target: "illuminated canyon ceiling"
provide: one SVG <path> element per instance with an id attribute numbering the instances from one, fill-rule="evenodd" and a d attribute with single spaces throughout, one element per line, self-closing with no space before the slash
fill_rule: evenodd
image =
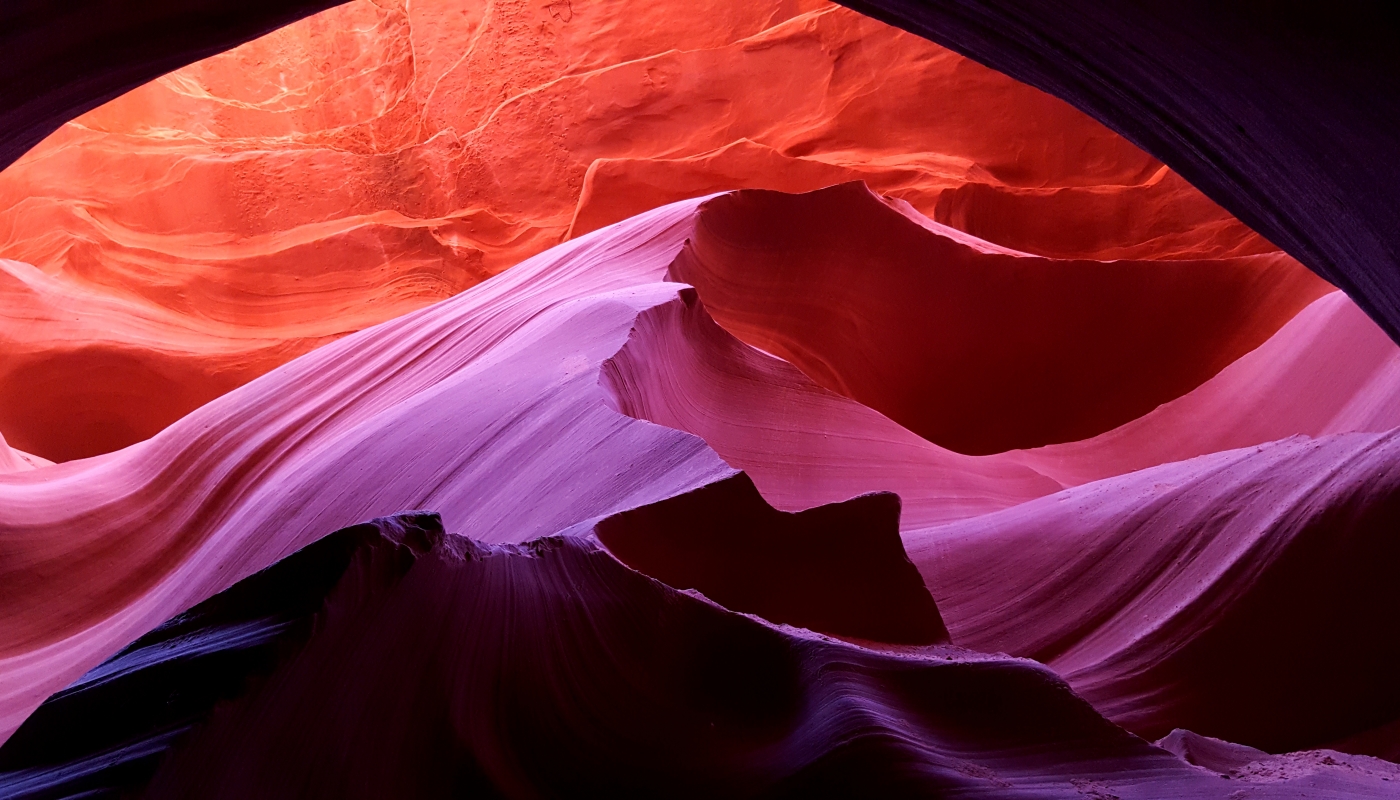
<path id="1" fill-rule="evenodd" d="M 1151 4 L 1009 0 L 750 1 L 357 0 L 346 4 L 204 0 L 136 9 L 24 2 L 3 10 L 0 181 L 0 797 L 865 797 L 1268 798 L 1400 796 L 1400 581 L 1400 366 L 1395 185 L 1399 74 L 1370 5 L 1329 24 L 1306 12 L 1186 2 L 1166 21 Z"/>

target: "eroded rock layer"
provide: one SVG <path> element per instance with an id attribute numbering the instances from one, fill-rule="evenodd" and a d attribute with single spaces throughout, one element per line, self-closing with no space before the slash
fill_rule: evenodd
<path id="1" fill-rule="evenodd" d="M 1384 797 L 1400 767 L 1338 754 L 1283 760 L 1246 748 L 1230 746 L 1180 732 L 1160 750 L 1104 721 L 1047 669 L 1032 662 L 939 646 L 904 654 L 868 649 L 740 616 L 630 570 L 584 538 L 548 537 L 518 545 L 492 546 L 444 533 L 435 514 L 384 518 L 333 534 L 166 623 L 42 708 L 0 752 L 0 783 L 11 797 L 80 791 L 138 791 L 144 797 L 335 797 L 564 796 L 581 791 L 648 795 L 773 797 L 953 794 L 971 797 L 1083 797 L 1086 791 L 1120 797 L 1227 797 L 1245 779 L 1252 795 L 1266 797 Z M 77 717 L 109 725 L 82 744 L 65 737 Z M 174 710 L 155 689 L 173 684 L 201 692 Z M 222 682 L 226 696 L 216 707 L 208 686 Z M 1232 770 L 1231 779 L 1191 764 Z M 373 699 L 347 707 L 346 697 Z"/>
<path id="2" fill-rule="evenodd" d="M 1009 75 L 1065 99 L 1141 145 L 1254 228 L 1351 295 L 1394 338 L 1400 337 L 1400 206 L 1393 197 L 1400 180 L 1400 116 L 1400 65 L 1393 46 L 1400 28 L 1391 5 L 1375 0 L 1357 0 L 1337 9 L 1320 3 L 1218 2 L 1195 0 L 1168 5 L 1139 0 L 842 0 L 848 5 L 955 49 Z"/>
<path id="3" fill-rule="evenodd" d="M 1014 249 L 1067 259 L 1220 259 L 1272 253 L 1275 249 L 1142 152 L 1066 105 L 911 35 L 822 1 L 553 3 L 357 0 L 161 78 L 75 119 L 0 175 L 0 274 L 0 387 L 0 411 L 0 431 L 15 448 L 58 462 L 109 451 L 146 438 L 227 390 L 335 338 L 449 297 L 552 245 L 668 202 L 746 186 L 798 192 L 859 179 L 938 220 Z"/>
<path id="4" fill-rule="evenodd" d="M 1394 572 L 1400 567 L 1400 350 L 1362 309 L 1386 322 L 1385 299 L 1347 266 L 1376 247 L 1367 220 L 1307 221 L 1308 193 L 1277 203 L 1277 188 L 1308 185 L 1309 166 L 1272 182 L 1233 177 L 1206 186 L 1250 208 L 1316 269 L 1363 293 L 1360 306 L 1235 220 L 1151 157 L 1062 103 L 917 38 L 816 0 L 694 3 L 352 2 L 168 75 L 71 122 L 0 175 L 0 796 L 665 796 L 1382 797 L 1399 792 L 1400 735 Z M 0 117 L 37 131 L 170 56 L 169 66 L 310 9 L 251 6 L 224 34 L 134 36 L 141 69 L 83 87 L 73 76 L 126 53 L 74 30 L 53 53 L 89 40 L 94 51 L 71 72 L 0 92 L 26 99 Z M 1224 172 L 1242 165 L 1232 133 L 1220 152 L 1182 162 Z M 1258 78 L 1247 69 L 1200 85 L 1206 108 L 1230 106 L 1216 90 Z M 1172 106 L 1146 93 L 1147 130 L 1171 123 Z M 1143 55 L 1204 17 L 1191 3 Z M 1284 175 L 1289 142 L 1260 160 Z M 1084 0 L 1045 34 L 1083 21 Z M 1127 23 L 1108 51 L 1139 46 Z M 1336 255 L 1344 231 L 1358 231 L 1355 251 Z"/>
<path id="5" fill-rule="evenodd" d="M 799 211 L 833 209 L 823 232 L 837 252 L 868 240 L 871 213 L 931 236 L 938 233 L 859 187 L 840 186 L 803 196 L 751 191 L 674 204 L 565 244 L 448 301 L 329 344 L 218 399 L 143 443 L 97 458 L 0 476 L 7 553 L 4 566 L 4 714 L 13 729 L 45 698 L 160 621 L 339 527 L 404 508 L 438 509 L 486 542 L 521 542 L 550 534 L 586 535 L 596 520 L 625 511 L 601 530 L 625 562 L 654 577 L 741 611 L 858 640 L 910 644 L 939 641 L 947 614 L 954 642 L 1042 658 L 1113 718 L 1149 736 L 1182 726 L 1275 751 L 1341 741 L 1387 723 L 1383 654 L 1363 632 L 1391 613 L 1384 594 L 1350 599 L 1319 578 L 1282 578 L 1271 560 L 1312 547 L 1298 562 L 1343 582 L 1348 569 L 1389 570 L 1396 560 L 1385 543 L 1394 470 L 1384 434 L 1344 433 L 1389 426 L 1395 347 L 1387 343 L 1312 367 L 1357 376 L 1313 394 L 1236 396 L 1238 413 L 1304 421 L 1332 438 L 1275 443 L 1184 461 L 1213 439 L 1187 440 L 1153 469 L 1089 484 L 1076 477 L 1107 469 L 1156 418 L 1223 402 L 1238 369 L 1289 371 L 1318 348 L 1375 334 L 1328 294 L 1230 368 L 1142 419 L 1086 442 L 973 457 L 940 447 L 723 330 L 706 313 L 705 290 L 673 282 L 716 242 L 747 247 L 756 287 L 780 285 L 764 239 L 739 239 L 722 224 L 737 207 L 768 215 L 774 242 Z M 1212 643 L 1243 641 L 1219 615 L 1236 615 L 1246 629 L 1273 630 L 1254 617 L 1301 602 L 1310 614 L 1347 616 L 1347 626 L 1330 626 L 1341 658 L 1327 671 L 1304 659 L 1297 673 L 1272 667 L 1275 683 L 1248 679 L 1284 654 L 1250 645 L 1210 656 Z M 1326 700 L 1317 714 L 1265 725 L 1253 705 L 1345 675 L 1352 701 Z M 888 572 L 858 558 L 825 559 L 847 546 L 887 554 L 896 522 L 875 491 L 899 491 L 909 512 L 897 523 L 942 616 L 899 554 Z M 1121 644 L 1099 643 L 1097 603 L 1122 616 Z M 820 311 L 790 329 L 792 340 L 811 348 L 821 341 Z M 1122 284 L 1123 303 L 1158 290 L 1151 281 Z M 1217 286 L 1221 271 L 1186 270 L 1179 280 Z M 1309 603 L 1288 581 L 1320 586 L 1328 602 Z M 906 324 L 891 313 L 863 322 L 872 333 Z M 1200 672 L 1198 659 L 1229 658 L 1239 670 Z M 1125 599 L 1139 594 L 1162 608 L 1140 614 Z M 1220 576 L 1197 606 L 1185 601 L 1205 591 L 1200 573 Z M 1072 572 L 1073 554 L 1100 572 L 1087 577 Z M 1060 579 L 1088 594 L 1081 601 L 1054 588 Z M 1163 510 L 1144 504 L 1144 491 L 1161 494 Z M 1355 590 L 1383 593 L 1382 583 L 1361 580 Z M 1002 642 L 999 625 L 1030 639 Z M 998 257 L 1030 259 L 964 240 Z M 900 275 L 899 250 L 881 274 Z M 753 474 L 735 484 L 736 466 Z"/>

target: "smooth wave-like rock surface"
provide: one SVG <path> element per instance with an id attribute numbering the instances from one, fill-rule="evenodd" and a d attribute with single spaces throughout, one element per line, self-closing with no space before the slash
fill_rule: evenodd
<path id="1" fill-rule="evenodd" d="M 925 575 L 956 643 L 977 649 L 1025 656 L 1049 664 L 1107 716 L 1152 739 L 1179 728 L 1276 752 L 1317 747 L 1388 724 L 1400 716 L 1400 698 L 1389 675 L 1400 651 L 1388 630 L 1400 607 L 1400 591 L 1388 577 L 1400 564 L 1400 450 L 1399 432 L 1341 434 L 1313 439 L 1302 436 L 1147 469 L 1075 488 L 1007 510 L 906 536 L 911 557 Z"/>
<path id="2" fill-rule="evenodd" d="M 728 463 L 745 470 L 775 507 L 793 511 L 877 491 L 896 491 L 902 500 L 901 530 L 913 536 L 950 521 L 980 517 L 1069 487 L 1229 449 L 1259 445 L 1299 434 L 1317 437 L 1350 432 L 1385 432 L 1400 425 L 1400 350 L 1342 294 L 1335 291 L 1313 302 L 1267 341 L 1194 390 L 1125 425 L 1089 440 L 973 458 L 938 447 L 871 409 L 822 388 L 790 364 L 741 343 L 714 323 L 695 293 L 682 293 L 684 302 L 659 306 L 641 313 L 625 346 L 603 365 L 602 381 L 614 406 L 623 413 L 701 435 Z M 815 314 L 803 330 L 819 327 L 826 319 Z M 881 317 L 867 325 L 889 324 L 891 318 Z M 750 276 L 763 282 L 763 273 L 751 269 Z M 968 561 L 969 576 L 980 574 Z"/>
<path id="3" fill-rule="evenodd" d="M 1253 228 L 1348 293 L 1394 338 L 1400 337 L 1400 205 L 1393 200 L 1400 175 L 1400 64 L 1392 44 L 1400 35 L 1400 23 L 1388 2 L 1361 0 L 1336 8 L 1320 3 L 1219 2 L 1198 0 L 1169 4 L 1133 0 L 841 0 L 848 5 L 950 47 L 1008 75 L 1068 100 L 1152 153 Z"/>
<path id="4" fill-rule="evenodd" d="M 335 533 L 176 618 L 46 705 L 21 734 L 0 749 L 0 781 L 13 796 L 107 789 L 148 797 L 566 796 L 582 792 L 631 795 L 776 797 L 958 794 L 967 797 L 1232 797 L 1242 783 L 1200 769 L 1105 722 L 1048 670 L 1031 662 L 938 646 L 907 654 L 872 650 L 741 616 L 632 571 L 583 538 L 549 537 L 517 545 L 488 545 L 445 533 L 435 514 L 386 518 Z M 1280 771 L 1261 752 L 1259 761 L 1236 767 L 1254 797 L 1386 797 L 1400 767 L 1341 755 L 1294 759 Z M 64 736 L 84 717 L 109 723 L 96 758 Z M 173 710 L 153 688 L 173 682 L 204 692 Z M 222 681 L 228 695 L 216 706 L 207 695 L 209 684 Z"/>
<path id="5" fill-rule="evenodd" d="M 26 470 L 53 463 L 46 460 L 24 452 L 12 447 L 0 437 L 0 473 L 14 472 Z"/>
<path id="6" fill-rule="evenodd" d="M 1098 261 L 1047 259 L 1002 248 L 930 221 L 907 207 L 883 201 L 858 183 L 788 199 L 773 192 L 752 192 L 715 200 L 701 216 L 699 234 L 672 269 L 674 279 L 696 286 L 714 319 L 747 341 L 797 366 L 823 386 L 882 412 L 930 441 L 957 452 L 979 455 L 1088 438 L 1128 422 L 1189 391 L 1262 342 L 1329 287 L 1282 254 L 1211 260 Z"/>
<path id="7" fill-rule="evenodd" d="M 602 366 L 601 381 L 613 406 L 624 414 L 699 435 L 728 463 L 745 471 L 770 503 L 789 512 L 881 491 L 897 492 L 902 507 L 899 522 L 903 531 L 997 511 L 1059 490 L 1062 485 L 1025 466 L 955 453 L 925 440 L 876 411 L 819 386 L 792 365 L 745 344 L 717 326 L 693 290 L 681 293 L 682 302 L 658 306 L 640 314 L 625 346 Z"/>
<path id="8" fill-rule="evenodd" d="M 0 174 L 0 257 L 33 266 L 37 277 L 11 267 L 0 326 L 0 385 L 28 388 L 0 395 L 0 431 L 19 449 L 59 462 L 106 452 L 145 438 L 216 396 L 332 339 L 441 300 L 559 242 L 669 202 L 744 186 L 802 192 L 859 179 L 938 220 L 1015 249 L 1064 259 L 1222 259 L 1275 252 L 1273 248 L 1148 156 L 1070 107 L 914 36 L 825 2 L 535 4 L 438 1 L 375 3 L 357 0 L 168 75 L 76 119 Z"/>
<path id="9" fill-rule="evenodd" d="M 751 190 L 670 205 L 570 241 L 443 303 L 334 341 L 221 396 L 148 440 L 106 456 L 0 474 L 2 710 L 12 732 L 52 693 L 56 707 L 104 695 L 105 679 L 148 661 L 140 636 L 336 529 L 400 509 L 440 509 L 481 543 L 509 545 L 560 535 L 545 551 L 575 552 L 591 536 L 638 572 L 735 612 L 845 638 L 862 658 L 930 658 L 931 642 L 1035 658 L 1061 673 L 1102 736 L 1147 748 L 1097 714 L 1148 738 L 1182 728 L 1275 753 L 1334 745 L 1383 754 L 1399 705 L 1384 668 L 1400 655 L 1377 629 L 1398 610 L 1386 577 L 1400 558 L 1386 534 L 1394 529 L 1394 433 L 1344 433 L 1391 424 L 1396 347 L 1336 292 L 1316 298 L 1316 280 L 1281 262 L 1242 262 L 1235 280 L 1281 297 L 1258 347 L 1152 413 L 1089 442 L 976 456 L 945 449 L 726 331 L 711 318 L 743 295 L 721 280 L 747 279 L 771 297 L 800 221 L 816 221 L 832 254 L 871 251 L 889 282 L 951 276 L 938 266 L 953 253 L 998 281 L 995 258 L 1066 266 L 947 230 L 854 184 L 801 195 Z M 971 774 L 992 797 L 1058 785 L 1128 796 L 1226 796 L 1237 778 L 1286 798 L 1304 793 L 1387 792 L 1391 766 L 1341 755 L 1291 754 L 1205 772 L 1149 747 L 1147 773 L 1127 754 L 1082 756 L 1061 742 L 1038 759 L 990 757 L 946 766 L 933 729 L 899 729 L 906 744 L 830 745 L 838 761 L 785 761 L 763 744 L 711 776 L 681 749 L 623 758 L 604 743 L 566 773 L 604 782 L 629 763 L 641 785 L 699 770 L 722 784 L 865 776 L 867 754 L 900 786 L 959 786 Z M 190 769 L 161 766 L 152 792 L 206 793 L 205 779 L 258 794 L 265 775 L 309 770 L 306 784 L 339 793 L 337 779 L 317 766 L 351 758 L 356 723 L 332 723 L 293 746 L 268 733 L 270 709 L 293 708 L 274 683 L 310 703 L 298 719 L 338 719 L 307 685 L 322 685 L 290 663 L 241 711 L 207 716 L 197 707 L 155 729 L 76 739 L 57 758 L 6 767 L 15 787 L 146 775 L 187 746 Z M 1090 481 L 1094 469 L 1119 469 L 1133 442 L 1180 427 L 1188 419 L 1271 418 L 1247 437 L 1312 425 L 1312 434 Z M 445 747 L 472 715 L 426 724 L 442 703 L 421 698 L 365 707 L 375 729 L 413 731 L 388 776 L 410 774 L 432 740 Z M 516 795 L 561 779 L 555 766 L 494 742 L 501 772 L 473 753 L 453 775 Z M 259 675 L 301 623 L 274 615 L 244 631 L 245 667 Z M 824 304 L 777 304 L 794 343 L 816 353 Z M 412 627 L 374 612 L 322 641 L 324 664 L 358 663 L 326 642 Z M 961 727 L 945 741 L 1002 743 L 1022 725 L 979 705 L 980 740 Z M 462 617 L 515 637 L 539 628 L 509 611 L 516 601 L 475 599 L 501 611 Z M 396 698 L 368 666 L 336 697 Z M 589 746 L 583 728 L 533 730 L 554 749 Z M 175 641 L 168 626 L 145 641 L 165 652 L 215 642 L 201 635 Z M 861 324 L 870 337 L 907 330 L 908 320 L 892 313 Z M 481 558 L 546 558 L 542 551 L 464 547 Z M 1179 447 L 1215 447 L 1240 427 L 1225 424 Z M 1289 400 L 1266 388 L 1313 385 L 1299 377 L 1336 376 Z M 840 724 L 825 717 L 801 735 L 840 740 Z M 1013 314 L 1006 293 L 986 293 L 983 309 Z M 576 657 L 600 657 L 606 640 L 588 640 Z M 1220 283 L 1189 261 L 1162 264 Z M 905 353 L 869 351 L 871 368 Z M 1037 471 L 1062 447 L 1061 472 Z M 200 700 L 238 691 L 214 681 Z M 666 687 L 659 704 L 691 702 Z M 862 308 L 862 285 L 842 298 Z"/>
<path id="10" fill-rule="evenodd" d="M 1007 457 L 1070 486 L 1215 452 L 1260 444 L 1300 434 L 1314 437 L 1353 432 L 1385 432 L 1400 426 L 1400 349 L 1342 292 L 1333 292 L 1314 301 L 1262 345 L 1238 359 L 1195 390 L 1105 434 L 1083 441 L 1059 444 Z"/>
<path id="11" fill-rule="evenodd" d="M 687 241 L 697 240 L 697 200 L 660 209 L 558 247 L 456 298 L 324 346 L 204 406 L 145 442 L 100 457 L 0 476 L 0 520 L 6 540 L 0 567 L 0 675 L 0 710 L 10 730 L 41 700 L 159 621 L 333 529 L 407 507 L 432 507 L 482 531 L 485 541 L 519 541 L 701 487 L 736 471 L 698 436 L 620 413 L 601 372 L 627 345 L 646 310 L 686 304 L 687 287 L 666 281 Z M 991 489 L 993 475 L 966 479 L 1012 498 L 997 507 L 1057 488 L 1023 467 L 1010 468 L 1011 489 Z M 912 446 L 915 438 L 886 421 L 878 425 Z M 822 193 L 838 200 L 861 196 L 840 188 Z M 833 503 L 882 487 L 821 499 Z M 713 327 L 731 349 L 742 345 Z M 850 413 L 851 403 L 826 395 Z M 918 451 L 939 458 L 926 443 Z"/>
<path id="12" fill-rule="evenodd" d="M 470 527 L 484 541 L 518 541 L 552 533 L 585 520 L 697 488 L 736 472 L 695 436 L 621 415 L 609 407 L 599 383 L 600 364 L 623 347 L 639 311 L 675 300 L 682 286 L 665 282 L 666 268 L 691 232 L 695 201 L 665 208 L 562 246 L 451 300 L 327 345 L 214 401 L 145 442 L 105 456 L 0 476 L 0 522 L 5 540 L 0 578 L 0 718 L 9 731 L 42 699 L 162 620 L 333 529 L 401 509 L 430 506 Z"/>
<path id="13" fill-rule="evenodd" d="M 859 640 L 909 644 L 940 640 L 943 623 L 908 570 L 827 558 L 849 535 L 877 554 L 901 530 L 957 644 L 1044 659 L 1109 716 L 1151 736 L 1179 727 L 1271 749 L 1323 746 L 1389 723 L 1389 694 L 1372 673 L 1390 657 L 1360 632 L 1389 607 L 1379 574 L 1396 564 L 1385 543 L 1393 474 L 1386 433 L 1265 444 L 1258 460 L 1238 451 L 1168 464 L 1052 494 L 1120 457 L 1125 447 L 1082 447 L 1042 473 L 1050 448 L 971 457 L 942 448 L 723 330 L 706 313 L 711 283 L 680 284 L 704 253 L 723 252 L 770 296 L 787 297 L 765 271 L 803 213 L 821 212 L 823 241 L 833 253 L 860 252 L 875 231 L 927 237 L 926 245 L 1002 259 L 1034 260 L 938 227 L 851 184 L 803 195 L 751 190 L 667 206 L 566 243 L 448 301 L 328 344 L 215 400 L 145 442 L 105 456 L 0 475 L 2 643 L 0 708 L 11 731 L 42 701 L 157 624 L 334 529 L 403 508 L 432 508 L 453 517 L 482 542 L 518 542 L 563 531 L 578 535 L 597 519 L 658 502 L 652 511 L 616 517 L 611 535 L 624 562 L 746 612 Z M 1295 419 L 1326 433 L 1388 424 L 1395 348 L 1336 293 L 1324 296 L 1242 359 L 1134 425 L 1183 407 L 1241 400 L 1237 414 L 1259 413 L 1290 425 L 1277 391 L 1236 392 L 1270 373 L 1286 384 L 1318 374 L 1353 375 L 1297 397 Z M 1327 576 L 1296 581 L 1324 594 L 1304 611 L 1345 617 L 1329 629 L 1341 658 L 1278 670 L 1276 647 L 1229 648 L 1235 629 L 1172 605 L 1242 557 L 1275 575 L 1268 554 L 1295 553 L 1314 540 L 1342 549 L 1303 561 Z M 1233 575 L 1209 586 L 1210 607 L 1246 626 L 1280 624 L 1268 609 L 1290 609 L 1312 595 Z M 1345 674 L 1347 693 L 1282 721 L 1249 710 Z M 810 349 L 826 335 L 821 307 L 791 317 L 790 340 Z M 1089 626 L 1101 605 L 1127 615 L 1106 645 Z M 891 313 L 862 321 L 862 335 L 877 340 L 909 323 Z M 897 247 L 890 263 L 866 260 L 883 275 L 925 278 Z M 1191 664 L 1196 651 L 1240 665 L 1203 680 Z M 1147 591 L 1137 581 L 1163 587 L 1146 620 L 1123 600 Z M 1018 604 L 1065 580 L 1080 593 L 1027 601 L 1039 618 Z M 1081 663 L 1036 642 L 1082 640 Z M 1222 272 L 1191 267 L 1179 277 L 1219 287 Z M 903 520 L 875 494 L 907 494 Z M 767 498 L 733 488 L 740 468 Z M 1091 576 L 1063 573 L 1077 558 L 1090 558 Z M 1304 272 L 1285 303 L 1315 290 Z M 750 523 L 724 517 L 724 506 L 745 507 Z M 1379 443 L 1350 461 L 1347 442 Z M 787 573 L 796 584 L 783 590 L 764 574 Z M 1122 289 L 1156 296 L 1156 282 Z M 1291 499 L 1320 479 L 1315 497 Z M 999 638 L 1005 625 L 1027 641 Z M 1348 593 L 1377 593 L 1371 606 Z M 1078 498 L 1103 498 L 1083 513 Z M 825 587 L 808 598 L 797 584 Z M 1265 274 L 1297 278 L 1286 266 Z"/>
<path id="14" fill-rule="evenodd" d="M 1033 327 L 1042 348 L 1061 350 L 1031 367 L 1016 348 L 974 337 L 981 328 L 952 321 L 932 332 L 920 317 L 927 295 L 947 295 L 952 288 L 926 245 L 947 236 L 976 267 L 964 271 L 985 280 L 984 243 L 906 216 L 854 184 L 794 198 L 755 192 L 706 204 L 695 240 L 671 269 L 671 277 L 699 286 L 704 305 L 645 312 L 630 342 L 603 373 L 622 411 L 705 437 L 727 460 L 748 470 L 770 498 L 789 509 L 883 487 L 901 493 L 907 519 L 934 521 L 942 514 L 970 516 L 1044 494 L 1048 487 L 1077 485 L 1157 465 L 1297 435 L 1386 431 L 1400 424 L 1400 349 L 1343 294 L 1282 263 L 1225 260 L 1179 275 L 1180 312 L 1164 324 L 1187 328 L 1204 360 L 1191 364 L 1191 350 L 1150 342 L 1181 361 L 1175 369 L 1200 375 L 1227 361 L 1221 351 L 1242 353 L 1194 388 L 1158 392 L 1166 401 L 1137 400 L 1136 415 L 1109 408 L 1124 423 L 1088 438 L 1006 452 L 980 459 L 961 458 L 849 398 L 860 398 L 843 369 L 895 398 L 865 396 L 871 406 L 889 408 L 903 395 L 911 415 L 930 416 L 943 404 L 959 403 L 968 413 L 935 422 L 952 429 L 967 420 L 965 437 L 1014 430 L 970 381 L 947 379 L 933 386 L 924 376 L 931 357 L 1008 376 L 1001 405 L 1015 404 L 1014 420 L 1034 419 L 1023 408 L 1061 423 L 1072 417 L 1040 408 L 1048 396 L 1017 388 L 1032 381 L 1076 400 L 1088 393 L 1071 370 L 1050 371 L 1052 361 L 1095 372 L 1129 397 L 1138 374 L 1161 380 L 1162 361 L 1102 360 L 1082 348 L 1057 347 L 1058 336 L 1121 337 L 1120 307 Z M 1121 264 L 1119 306 L 1134 308 L 1164 300 L 1152 265 Z M 991 290 L 947 300 L 967 319 L 1026 318 L 1026 308 Z M 1236 281 L 1255 326 L 1233 306 L 1217 312 L 1229 325 L 1210 338 L 1202 331 L 1200 295 L 1217 294 L 1224 281 Z M 712 311 L 745 340 L 789 359 L 773 358 L 737 343 L 708 319 Z M 811 219 L 820 219 L 821 245 L 800 242 Z M 1040 305 L 1052 294 L 1026 291 L 1026 305 Z M 880 280 L 844 280 L 847 271 L 880 276 Z"/>
<path id="15" fill-rule="evenodd" d="M 1395 333 L 1389 117 L 1386 29 L 1287 8 L 1258 23 L 1253 4 L 1160 10 L 1077 0 L 1016 13 L 1018 0 L 872 0 L 905 24 L 1036 81 L 1125 131 L 1357 298 L 1336 291 L 1142 151 L 1064 103 L 925 41 L 818 0 L 608 4 L 357 0 L 173 73 L 79 117 L 0 174 L 0 796 L 167 796 L 944 795 L 1002 797 L 1396 797 L 1400 735 L 1394 620 L 1400 613 L 1400 350 L 1362 309 Z M 313 9 L 204 1 L 182 8 L 27 4 L 4 7 L 0 162 L 112 93 Z"/>
<path id="16" fill-rule="evenodd" d="M 1381 155 L 1396 150 L 1395 61 L 1390 47 L 1395 23 L 1384 2 L 1352 3 L 1343 14 L 1305 3 L 1281 9 L 1256 2 L 1227 4 L 1198 1 L 1172 11 L 1144 2 L 1116 3 L 1088 0 L 1048 5 L 1010 0 L 848 0 L 848 4 L 968 54 L 1010 76 L 1047 90 L 1098 117 L 1168 163 L 1231 211 L 1337 285 L 1344 287 L 1393 335 L 1396 329 L 1395 249 L 1396 210 L 1387 199 L 1399 168 Z M 3 163 L 8 163 L 72 116 L 185 63 L 317 10 L 325 3 L 252 2 L 144 3 L 138 11 L 94 1 L 58 6 L 33 1 L 7 4 L 1 19 L 6 44 Z M 539 6 L 540 20 L 573 22 L 574 6 L 568 2 Z"/>

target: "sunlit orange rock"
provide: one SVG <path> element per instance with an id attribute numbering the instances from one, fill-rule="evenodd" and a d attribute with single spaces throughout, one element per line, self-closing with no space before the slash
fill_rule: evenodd
<path id="1" fill-rule="evenodd" d="M 1322 746 L 1390 723 L 1399 694 L 1391 688 L 1392 639 L 1362 634 L 1400 607 L 1400 594 L 1378 577 L 1394 566 L 1397 433 L 1347 433 L 1394 419 L 1398 350 L 1333 292 L 1312 303 L 1266 342 L 1181 398 L 1102 437 L 1108 446 L 1083 452 L 967 455 L 941 448 L 731 335 L 709 319 L 704 289 L 675 282 L 718 239 L 743 246 L 760 279 L 794 220 L 833 211 L 823 242 L 848 253 L 893 223 L 976 251 L 967 261 L 991 276 L 1004 266 L 1001 248 L 926 222 L 853 184 L 804 195 L 748 191 L 676 203 L 562 244 L 456 297 L 330 343 L 212 401 L 144 442 L 101 456 L 0 475 L 0 607 L 0 736 L 24 724 L 36 707 L 154 626 L 340 527 L 405 508 L 433 509 L 483 543 L 522 544 L 548 536 L 582 545 L 593 537 L 659 586 L 698 591 L 718 607 L 861 640 L 899 645 L 941 640 L 944 617 L 955 645 L 1045 660 L 1112 720 L 1151 737 L 1182 726 L 1279 749 Z M 1154 418 L 1220 408 L 1242 373 L 1294 388 L 1313 375 L 1318 391 L 1239 393 L 1224 413 L 1272 418 L 1278 428 L 1235 426 L 1244 437 L 1304 430 L 1331 436 L 1290 438 L 1190 459 L 1190 448 L 1239 444 L 1208 425 L 1156 458 L 1188 458 L 1064 490 L 1061 475 L 1120 464 L 1135 437 L 1170 436 L 1180 423 L 1151 431 Z M 1296 647 L 1287 626 L 1336 612 L 1349 620 L 1327 635 L 1342 660 L 1270 666 Z M 1306 715 L 1259 724 L 1259 705 L 1341 676 L 1356 663 L 1343 703 L 1312 695 Z M 1223 259 L 1215 275 L 1189 260 L 1158 265 L 1204 291 L 1255 273 L 1251 259 Z M 1126 273 L 1104 285 L 1121 305 L 1158 297 L 1159 285 Z M 618 602 L 552 578 L 549 591 L 648 616 L 652 600 Z M 1192 669 L 1197 657 L 1271 670 L 1271 680 L 1250 682 L 1248 670 Z M 905 274 L 900 251 L 868 247 L 891 280 Z M 1071 282 L 1080 266 L 1032 256 L 1015 256 Z M 775 309 L 791 299 L 774 280 L 758 282 Z M 632 650 L 609 639 L 588 649 L 589 659 Z M 872 319 L 868 336 L 901 324 L 898 313 Z M 497 589 L 462 588 L 504 609 Z M 1111 316 L 1092 320 L 1106 339 L 1119 333 Z M 888 495 L 831 507 L 854 496 L 892 490 Z M 951 292 L 964 276 L 939 273 Z M 527 615 L 510 623 L 538 633 Z M 798 331 L 816 344 L 817 325 Z M 884 596 L 861 586 L 879 580 Z"/>
<path id="2" fill-rule="evenodd" d="M 60 461 L 105 452 L 147 437 L 203 402 L 331 339 L 454 294 L 553 244 L 670 201 L 742 186 L 804 191 L 857 178 L 937 219 L 1020 251 L 1067 258 L 1212 258 L 1270 252 L 1270 246 L 1145 154 L 1067 105 L 915 37 L 822 1 L 551 3 L 370 2 L 358 0 L 167 76 L 78 118 L 0 175 L 0 257 L 33 266 L 7 269 L 0 341 L 0 384 L 26 387 L 0 396 L 0 429 L 14 447 Z M 108 309 L 101 315 L 62 312 L 96 303 Z"/>
<path id="3" fill-rule="evenodd" d="M 1204 199 L 1173 173 L 1066 105 L 878 23 L 818 2 L 355 2 L 164 78 L 72 123 L 0 179 L 0 796 L 396 796 L 612 794 L 682 796 L 1395 797 L 1400 749 L 1399 638 L 1387 635 L 1400 611 L 1400 348 L 1349 299 Z"/>

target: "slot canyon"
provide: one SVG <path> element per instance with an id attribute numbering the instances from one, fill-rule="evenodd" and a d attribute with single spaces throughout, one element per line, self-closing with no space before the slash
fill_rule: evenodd
<path id="1" fill-rule="evenodd" d="M 1400 28 L 1381 5 L 1184 1 L 1170 12 L 1147 0 L 252 0 L 20 2 L 0 17 L 0 401 L 0 798 L 635 797 L 1400 798 L 1400 250 Z"/>

